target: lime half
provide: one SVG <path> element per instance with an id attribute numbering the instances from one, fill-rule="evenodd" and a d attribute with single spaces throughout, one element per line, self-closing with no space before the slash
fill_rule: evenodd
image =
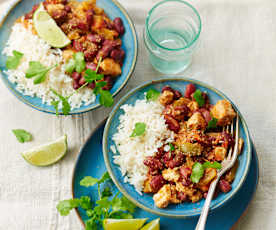
<path id="1" fill-rule="evenodd" d="M 144 219 L 105 219 L 103 222 L 103 226 L 104 230 L 137 230 L 141 228 L 147 220 L 146 218 Z"/>
<path id="2" fill-rule="evenodd" d="M 160 219 L 158 219 L 160 218 L 156 219 L 152 221 L 143 227 L 141 230 L 160 230 Z"/>
<path id="3" fill-rule="evenodd" d="M 67 148 L 67 138 L 66 134 L 55 141 L 36 147 L 22 153 L 23 158 L 28 162 L 36 166 L 47 166 L 52 164 L 58 161 L 66 154 Z"/>
<path id="4" fill-rule="evenodd" d="M 53 47 L 60 48 L 64 47 L 70 44 L 71 41 L 68 38 L 64 32 L 60 29 L 56 23 L 47 12 L 44 8 L 42 4 L 40 4 L 39 8 L 36 10 L 33 16 L 33 20 L 34 26 L 40 38 L 44 40 Z"/>

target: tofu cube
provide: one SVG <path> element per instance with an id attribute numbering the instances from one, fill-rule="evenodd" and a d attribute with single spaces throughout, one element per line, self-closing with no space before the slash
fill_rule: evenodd
<path id="1" fill-rule="evenodd" d="M 173 182 L 177 182 L 178 181 L 180 177 L 179 170 L 178 168 L 172 168 L 174 169 L 169 168 L 167 169 L 166 169 L 162 171 L 162 175 L 165 180 Z"/>
<path id="2" fill-rule="evenodd" d="M 153 201 L 154 199 L 155 205 L 159 208 L 163 208 L 167 207 L 171 200 L 171 189 L 169 184 L 164 185 L 153 197 Z"/>
<path id="3" fill-rule="evenodd" d="M 223 126 L 231 124 L 232 121 L 236 114 L 230 102 L 226 100 L 221 100 L 216 103 L 211 110 L 211 114 L 214 118 L 218 119 L 217 124 L 219 126 Z"/>
<path id="4" fill-rule="evenodd" d="M 102 74 L 107 75 L 112 75 L 110 76 L 115 77 L 121 74 L 121 69 L 120 65 L 113 60 L 114 59 L 109 58 L 105 58 L 101 63 L 100 66 L 103 71 Z"/>
<path id="5" fill-rule="evenodd" d="M 164 104 L 164 106 L 169 104 L 173 101 L 174 95 L 174 93 L 168 90 L 166 90 L 160 95 L 159 100 L 159 101 L 163 106 Z"/>
<path id="6" fill-rule="evenodd" d="M 217 147 L 214 149 L 215 159 L 218 161 L 223 161 L 225 159 L 227 151 L 226 148 L 222 147 Z"/>
<path id="7" fill-rule="evenodd" d="M 197 112 L 195 113 L 191 116 L 187 122 L 187 127 L 190 129 L 200 130 L 204 130 L 206 129 L 206 125 L 207 125 L 205 120 L 201 114 L 202 113 Z"/>

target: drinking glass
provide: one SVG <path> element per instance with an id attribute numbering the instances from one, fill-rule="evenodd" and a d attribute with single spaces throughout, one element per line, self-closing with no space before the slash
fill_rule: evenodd
<path id="1" fill-rule="evenodd" d="M 190 64 L 192 60 L 192 55 L 198 44 L 199 37 L 201 30 L 201 21 L 200 16 L 196 9 L 193 6 L 186 2 L 181 0 L 164 0 L 155 5 L 150 11 L 147 17 L 144 32 L 144 42 L 149 54 L 150 61 L 154 68 L 160 72 L 167 74 L 176 74 L 186 69 Z"/>

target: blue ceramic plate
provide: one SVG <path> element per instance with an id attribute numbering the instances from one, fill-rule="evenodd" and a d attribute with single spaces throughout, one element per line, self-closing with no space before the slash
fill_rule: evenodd
<path id="1" fill-rule="evenodd" d="M 165 86 L 168 85 L 177 90 L 184 93 L 187 84 L 192 83 L 196 85 L 196 87 L 202 91 L 207 92 L 211 103 L 214 104 L 221 99 L 226 99 L 232 102 L 224 94 L 216 89 L 201 82 L 185 78 L 166 78 L 158 80 L 147 82 L 136 88 L 131 91 L 121 99 L 111 112 L 106 125 L 103 138 L 103 149 L 106 166 L 114 182 L 122 193 L 135 204 L 146 211 L 167 217 L 175 217 L 184 218 L 199 215 L 204 202 L 203 198 L 200 202 L 194 203 L 184 203 L 176 205 L 171 204 L 166 209 L 160 209 L 155 206 L 153 201 L 152 194 L 146 194 L 140 195 L 130 183 L 125 183 L 118 165 L 113 163 L 113 153 L 110 149 L 110 146 L 115 145 L 112 139 L 113 135 L 117 132 L 117 128 L 119 124 L 119 118 L 124 112 L 119 108 L 125 104 L 134 104 L 137 99 L 144 99 L 144 95 L 148 90 L 153 88 L 159 91 Z M 215 199 L 211 202 L 211 210 L 223 205 L 227 201 L 234 196 L 241 187 L 247 175 L 251 159 L 251 145 L 247 126 L 241 114 L 239 113 L 241 122 L 240 123 L 240 135 L 245 141 L 243 152 L 239 157 L 239 165 L 235 179 L 232 185 L 232 190 L 228 193 L 222 193 Z M 234 109 L 238 111 L 237 107 L 232 103 Z"/>
<path id="2" fill-rule="evenodd" d="M 123 65 L 122 70 L 122 74 L 117 78 L 111 92 L 114 97 L 124 86 L 127 82 L 131 75 L 135 67 L 137 56 L 138 43 L 137 42 L 137 37 L 134 26 L 129 16 L 124 8 L 115 0 L 98 0 L 96 5 L 104 9 L 108 16 L 112 19 L 116 17 L 121 17 L 123 21 L 125 28 L 125 33 L 122 38 L 122 47 L 126 54 Z M 2 72 L 5 68 L 6 57 L 2 56 L 2 51 L 8 39 L 12 26 L 17 18 L 21 16 L 31 10 L 33 5 L 37 3 L 41 2 L 41 0 L 28 1 L 29 0 L 13 0 L 5 14 L 0 16 L 0 68 Z M 26 96 L 16 90 L 16 84 L 11 83 L 7 78 L 8 77 L 4 73 L 0 74 L 5 84 L 15 96 L 26 104 L 32 107 L 41 111 L 55 114 L 55 109 L 51 106 L 43 104 L 41 98 Z M 69 114 L 76 114 L 86 112 L 96 108 L 100 106 L 99 102 L 99 98 L 97 97 L 96 101 L 92 104 L 85 106 L 84 105 L 77 109 L 72 110 Z"/>
<path id="3" fill-rule="evenodd" d="M 257 156 L 254 148 L 253 147 L 252 158 L 248 175 L 243 185 L 230 202 L 229 202 L 219 209 L 210 214 L 207 221 L 206 230 L 230 230 L 246 210 L 255 192 L 258 182 L 259 169 Z M 106 171 L 106 169 L 103 158 L 102 147 L 102 137 L 105 123 L 103 121 L 99 126 L 91 135 L 81 150 L 73 173 L 72 188 L 73 198 L 79 198 L 82 196 L 90 196 L 92 200 L 97 196 L 97 189 L 86 188 L 79 185 L 80 180 L 85 176 L 92 176 L 98 178 Z M 183 229 L 190 230 L 195 228 L 198 218 L 196 217 L 185 219 L 174 219 L 161 217 L 161 230 L 178 230 Z M 147 218 L 152 219 L 159 218 L 159 216 L 152 214 L 141 209 L 137 208 L 135 214 L 134 213 L 135 218 Z M 82 209 L 77 209 L 77 214 L 83 224 L 88 218 Z M 110 183 L 111 187 L 114 195 L 118 190 L 114 184 Z"/>

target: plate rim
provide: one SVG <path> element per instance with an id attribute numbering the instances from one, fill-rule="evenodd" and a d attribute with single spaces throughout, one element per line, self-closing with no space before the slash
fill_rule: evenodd
<path id="1" fill-rule="evenodd" d="M 120 185 L 118 179 L 114 176 L 112 171 L 110 162 L 108 159 L 107 138 L 109 129 L 112 121 L 116 113 L 120 108 L 133 94 L 142 89 L 152 84 L 165 82 L 168 81 L 181 81 L 193 83 L 203 87 L 207 88 L 222 97 L 230 101 L 235 109 L 239 113 L 239 117 L 242 125 L 243 125 L 246 137 L 246 141 L 248 144 L 248 151 L 247 162 L 245 168 L 246 172 L 242 175 L 241 179 L 238 183 L 231 196 L 226 197 L 224 200 L 215 205 L 210 208 L 210 212 L 214 210 L 223 206 L 226 202 L 230 201 L 239 190 L 245 181 L 248 174 L 251 161 L 252 157 L 252 146 L 248 127 L 242 115 L 237 107 L 234 102 L 221 91 L 212 86 L 201 81 L 190 78 L 183 76 L 171 76 L 167 75 L 157 79 L 147 81 L 139 85 L 130 91 L 121 98 L 113 108 L 109 115 L 104 129 L 102 146 L 103 150 L 105 164 L 108 171 L 113 181 L 122 194 L 125 196 L 137 206 L 148 212 L 165 217 L 174 218 L 188 218 L 192 217 L 199 216 L 201 212 L 196 210 L 194 213 L 188 215 L 186 214 L 169 214 L 162 210 L 153 210 L 145 205 L 136 200 L 130 195 L 128 193 L 123 186 Z"/>
<path id="2" fill-rule="evenodd" d="M 73 167 L 71 183 L 71 192 L 72 198 L 77 198 L 75 197 L 74 186 L 75 176 L 76 172 L 76 168 L 80 159 L 83 150 L 87 144 L 91 139 L 93 135 L 97 132 L 100 127 L 105 124 L 108 118 L 107 117 L 103 120 L 93 129 L 92 130 L 81 147 L 78 152 L 78 156 L 75 163 L 74 167 Z M 253 145 L 254 145 L 256 161 L 257 161 L 257 174 L 256 183 L 254 189 L 253 194 L 245 209 L 241 215 L 231 228 L 231 230 L 232 230 L 236 229 L 237 225 L 241 220 L 243 216 L 245 216 L 256 195 L 257 188 L 259 184 L 259 178 L 260 180 L 259 173 L 259 169 L 260 171 L 259 165 L 259 161 L 258 154 L 256 150 L 255 146 L 252 139 L 251 140 Z M 83 227 L 85 227 L 85 223 L 81 217 L 80 214 L 79 210 L 76 208 L 74 208 L 75 212 Z M 250 153 L 253 154 L 253 153 L 254 152 Z"/>
<path id="3" fill-rule="evenodd" d="M 127 11 L 117 0 L 108 0 L 114 3 L 119 9 L 125 17 L 127 20 L 131 29 L 131 32 L 134 39 L 134 58 L 129 71 L 125 79 L 118 89 L 111 95 L 115 97 L 126 85 L 128 81 L 132 75 L 135 69 L 137 63 L 138 53 L 138 40 L 137 33 L 135 28 L 134 23 Z M 10 87 L 8 79 L 4 78 L 2 69 L 0 69 L 0 77 L 9 91 L 20 101 L 29 106 L 39 111 L 54 115 L 57 113 L 53 110 L 54 111 L 34 105 L 28 101 L 28 100 L 23 97 L 22 97 L 20 92 Z M 4 11 L 3 15 L 0 16 L 0 31 L 6 20 L 9 15 L 14 9 L 22 0 L 12 0 L 8 5 L 6 11 Z M 98 103 L 88 108 L 84 109 L 80 109 L 79 107 L 79 111 L 70 111 L 68 115 L 64 115 L 63 112 L 60 112 L 59 115 L 66 116 L 71 115 L 75 115 L 85 113 L 96 109 L 103 106 L 99 103 Z M 0 54 L 1 57 L 3 55 L 1 54 Z"/>

